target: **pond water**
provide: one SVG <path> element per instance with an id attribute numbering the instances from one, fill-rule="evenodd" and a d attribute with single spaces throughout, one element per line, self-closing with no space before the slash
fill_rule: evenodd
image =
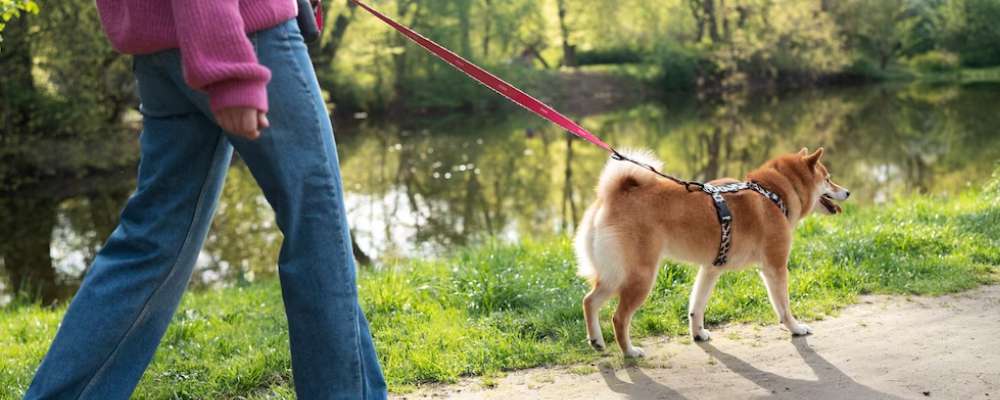
<path id="1" fill-rule="evenodd" d="M 774 96 L 737 97 L 714 103 L 687 101 L 640 104 L 573 118 L 618 148 L 649 148 L 665 161 L 666 172 L 699 180 L 724 176 L 738 177 L 774 155 L 824 145 L 835 180 L 851 189 L 853 202 L 872 208 L 901 193 L 951 193 L 984 182 L 1000 158 L 1000 86 L 991 84 L 961 86 L 886 85 L 806 91 Z M 398 122 L 363 120 L 350 124 L 338 124 L 337 135 L 350 222 L 358 250 L 377 262 L 407 257 L 432 257 L 494 237 L 510 241 L 570 232 L 591 200 L 596 179 L 608 157 L 600 150 L 524 112 L 513 111 L 499 115 L 450 116 Z M 47 301 L 69 296 L 98 248 L 115 225 L 117 213 L 134 185 L 134 171 L 125 170 L 85 179 L 91 189 L 86 196 L 64 198 L 39 190 L 30 195 L 6 195 L 0 202 L 0 225 L 5 239 L 0 246 L 0 304 L 11 301 L 10 288 L 29 280 L 52 283 L 43 298 Z M 237 162 L 230 172 L 222 201 L 194 280 L 193 286 L 242 284 L 274 273 L 280 239 L 270 210 L 244 166 Z"/>

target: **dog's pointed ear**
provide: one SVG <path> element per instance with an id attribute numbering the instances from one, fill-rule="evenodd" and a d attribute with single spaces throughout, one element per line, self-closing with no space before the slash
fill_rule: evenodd
<path id="1" fill-rule="evenodd" d="M 808 149 L 807 147 L 803 147 L 797 154 L 803 157 L 807 156 L 809 153 Z"/>
<path id="2" fill-rule="evenodd" d="M 806 161 L 807 165 L 811 168 L 815 168 L 818 163 L 821 159 L 824 153 L 824 148 L 820 147 L 813 153 L 809 155 L 805 156 L 804 160 Z"/>

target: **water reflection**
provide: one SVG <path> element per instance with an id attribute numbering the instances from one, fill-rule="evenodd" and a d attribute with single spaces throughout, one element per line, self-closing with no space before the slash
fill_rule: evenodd
<path id="1" fill-rule="evenodd" d="M 85 178 L 61 178 L 57 182 L 14 193 L 4 193 L 0 201 L 0 268 L 3 272 L 2 288 L 0 292 L 0 305 L 11 302 L 12 288 L 21 288 L 26 296 L 48 303 L 71 295 L 103 240 L 108 237 L 117 224 L 118 214 L 132 188 L 135 174 L 128 171 L 117 171 L 112 173 L 98 174 Z"/>
<path id="2" fill-rule="evenodd" d="M 583 124 L 619 147 L 652 148 L 665 162 L 665 169 L 677 175 L 699 179 L 721 176 L 739 176 L 773 155 L 807 146 L 827 146 L 832 173 L 866 204 L 878 204 L 901 192 L 951 192 L 986 178 L 1000 157 L 1000 118 L 993 107 L 1000 99 L 998 85 L 955 86 L 900 85 L 802 92 L 777 97 L 737 98 L 714 104 L 679 102 L 645 105 L 581 117 Z M 431 256 L 493 236 L 508 239 L 572 231 L 589 201 L 599 172 L 607 158 L 601 151 L 523 112 L 499 116 L 454 117 L 393 123 L 368 121 L 356 127 L 339 126 L 338 141 L 352 231 L 361 252 L 377 259 L 411 256 Z M 134 173 L 119 172 L 108 181 L 76 183 L 94 189 L 55 194 L 62 184 L 44 183 L 35 190 L 4 194 L 1 202 L 0 265 L 5 273 L 0 294 L 17 287 L 30 287 L 34 296 L 47 302 L 70 293 L 98 247 L 114 226 L 117 214 L 133 185 Z M 280 240 L 270 211 L 247 170 L 238 163 L 230 173 L 216 219 L 200 260 L 194 285 L 241 284 L 274 273 Z"/>

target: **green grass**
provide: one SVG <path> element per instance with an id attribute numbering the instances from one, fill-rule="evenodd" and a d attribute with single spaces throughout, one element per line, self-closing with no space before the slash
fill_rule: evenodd
<path id="1" fill-rule="evenodd" d="M 563 237 L 510 245 L 494 243 L 463 250 L 446 259 L 404 263 L 387 270 L 363 273 L 360 279 L 363 306 L 367 312 L 391 390 L 402 393 L 423 382 L 451 382 L 463 376 L 483 375 L 488 386 L 499 372 L 535 366 L 595 361 L 600 357 L 587 347 L 579 302 L 588 288 L 575 274 L 570 241 Z M 845 215 L 809 218 L 799 226 L 790 265 L 794 312 L 805 320 L 824 318 L 866 293 L 934 295 L 964 290 L 996 281 L 1000 267 L 1000 176 L 984 189 L 948 197 L 905 197 L 881 206 L 859 208 L 848 206 Z M 277 282 L 268 281 L 245 287 L 187 295 L 136 393 L 136 398 L 214 398 L 293 398 L 286 326 Z M 19 398 L 54 334 L 63 309 L 51 310 L 24 304 L 0 312 L 0 398 Z M 633 327 L 635 336 L 686 334 L 686 301 L 695 269 L 668 263 L 660 272 L 651 298 L 638 313 Z M 752 270 L 723 275 L 706 313 L 709 325 L 736 322 L 775 324 L 763 285 Z M 611 307 L 605 309 L 604 330 L 610 344 L 613 340 L 608 315 Z M 610 362 L 621 363 L 614 349 Z"/>

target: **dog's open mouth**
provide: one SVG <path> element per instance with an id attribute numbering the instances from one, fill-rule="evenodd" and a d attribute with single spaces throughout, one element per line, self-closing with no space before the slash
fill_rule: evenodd
<path id="1" fill-rule="evenodd" d="M 840 206 L 833 202 L 833 198 L 825 194 L 820 197 L 819 202 L 830 214 L 837 214 L 842 212 L 842 208 Z"/>

